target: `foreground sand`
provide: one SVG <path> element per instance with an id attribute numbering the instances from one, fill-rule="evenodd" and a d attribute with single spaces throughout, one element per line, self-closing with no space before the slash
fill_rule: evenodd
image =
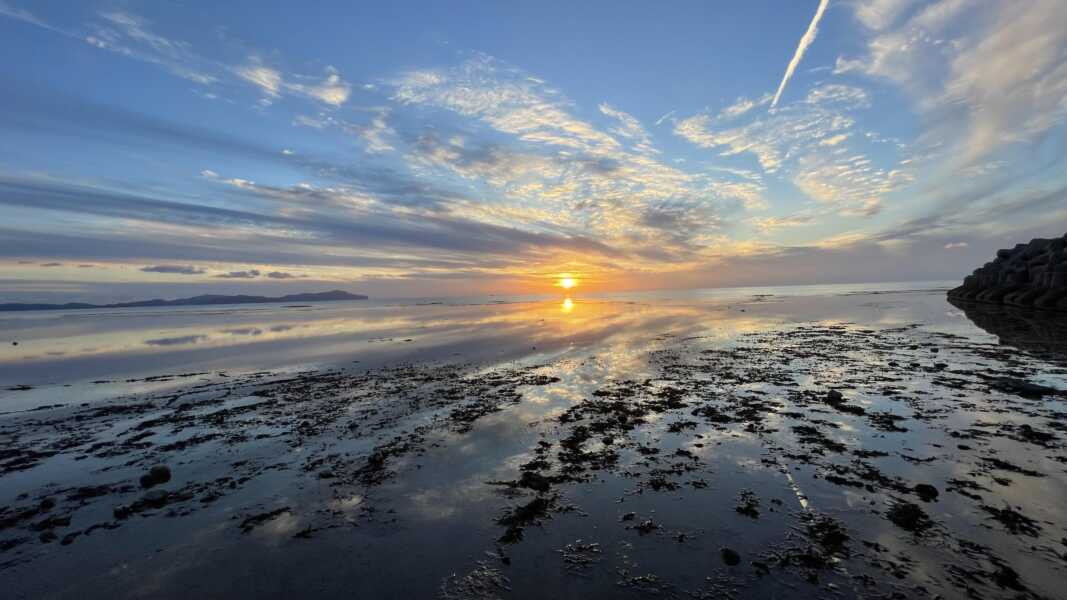
<path id="1" fill-rule="evenodd" d="M 1059 597 L 1067 568 L 1067 407 L 1056 383 L 1067 377 L 1056 339 L 1004 345 L 978 328 L 958 334 L 917 323 L 817 319 L 765 322 L 721 336 L 723 321 L 702 316 L 681 329 L 672 319 L 648 324 L 624 345 L 604 341 L 502 362 L 451 360 L 228 377 L 199 373 L 165 377 L 174 384 L 167 392 L 5 414 L 0 422 L 0 491 L 0 573 L 9 597 L 372 597 L 377 598 L 796 597 Z"/>

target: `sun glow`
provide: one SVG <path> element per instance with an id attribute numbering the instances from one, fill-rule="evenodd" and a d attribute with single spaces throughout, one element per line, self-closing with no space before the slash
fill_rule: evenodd
<path id="1" fill-rule="evenodd" d="M 571 277 L 564 277 L 559 280 L 558 286 L 568 290 L 577 285 L 577 280 Z"/>

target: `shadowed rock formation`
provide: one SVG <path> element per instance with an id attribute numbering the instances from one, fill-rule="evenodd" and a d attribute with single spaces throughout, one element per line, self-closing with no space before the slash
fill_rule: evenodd
<path id="1" fill-rule="evenodd" d="M 1039 309 L 1067 311 L 1067 235 L 1061 238 L 1035 239 L 1028 244 L 1018 244 L 1013 249 L 999 249 L 994 260 L 975 270 L 973 274 L 965 278 L 962 285 L 948 292 L 949 298 L 961 301 L 1031 307 Z"/>

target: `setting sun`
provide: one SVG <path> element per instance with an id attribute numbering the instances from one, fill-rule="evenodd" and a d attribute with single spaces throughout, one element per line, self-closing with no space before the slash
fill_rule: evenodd
<path id="1" fill-rule="evenodd" d="M 565 277 L 559 280 L 559 286 L 565 289 L 571 289 L 577 285 L 576 279 L 569 277 Z"/>

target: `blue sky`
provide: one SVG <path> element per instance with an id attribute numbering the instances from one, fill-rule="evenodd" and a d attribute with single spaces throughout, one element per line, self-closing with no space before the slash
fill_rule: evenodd
<path id="1" fill-rule="evenodd" d="M 8 59 L 0 74 L 0 279 L 7 299 L 122 298 L 213 291 L 283 291 L 330 286 L 382 296 L 546 292 L 566 272 L 590 290 L 956 278 L 988 259 L 996 248 L 1067 229 L 1064 119 L 1067 109 L 1067 6 L 1056 0 L 1021 0 L 1017 3 L 907 0 L 761 2 L 405 3 L 327 3 L 267 8 L 262 2 L 0 2 L 0 49 Z"/>

